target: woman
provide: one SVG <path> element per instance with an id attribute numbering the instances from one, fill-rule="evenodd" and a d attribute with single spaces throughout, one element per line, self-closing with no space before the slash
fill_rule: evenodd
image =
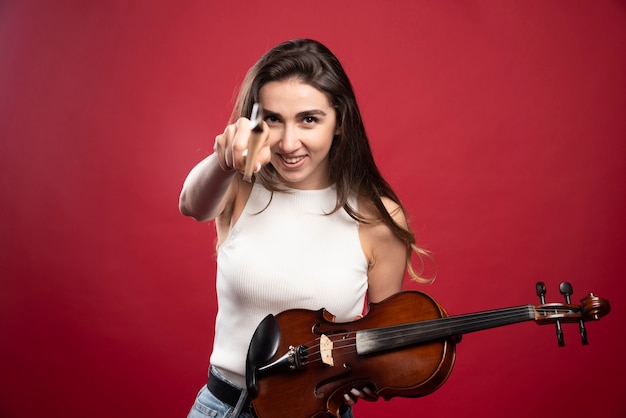
<path id="1" fill-rule="evenodd" d="M 325 46 L 313 40 L 301 39 L 283 43 L 268 51 L 248 72 L 240 91 L 232 123 L 216 138 L 214 152 L 192 169 L 184 183 L 179 204 L 182 213 L 199 221 L 215 220 L 218 240 L 217 275 L 218 312 L 208 385 L 202 389 L 190 413 L 190 418 L 212 416 L 210 411 L 244 417 L 251 417 L 245 389 L 245 357 L 251 337 L 258 323 L 269 313 L 275 314 L 291 308 L 319 309 L 323 307 L 336 316 L 337 321 L 352 321 L 363 313 L 365 301 L 378 302 L 401 290 L 405 270 L 415 279 L 422 282 L 411 266 L 411 253 L 416 252 L 421 257 L 423 251 L 417 248 L 399 199 L 380 174 L 374 162 L 351 84 L 339 61 Z M 255 172 L 252 183 L 242 180 L 251 135 L 257 135 L 262 144 L 253 164 Z M 250 117 L 254 103 L 259 103 L 265 113 L 261 133 L 252 133 Z M 366 387 L 346 394 L 346 406 L 352 406 L 358 398 L 376 399 Z M 343 417 L 353 416 L 347 407 Z"/>

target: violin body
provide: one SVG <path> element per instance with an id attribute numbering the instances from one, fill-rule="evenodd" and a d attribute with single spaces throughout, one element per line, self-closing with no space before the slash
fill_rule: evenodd
<path id="1" fill-rule="evenodd" d="M 446 339 L 425 344 L 386 351 L 383 355 L 360 355 L 353 349 L 355 333 L 359 330 L 408 323 L 447 316 L 445 310 L 431 297 L 421 292 L 401 292 L 378 304 L 371 304 L 368 314 L 357 321 L 346 323 L 333 322 L 333 317 L 325 310 L 314 311 L 298 309 L 282 312 L 274 317 L 281 334 L 274 356 L 268 362 L 275 361 L 292 346 L 305 345 L 323 335 L 333 338 L 335 345 L 332 366 L 320 361 L 313 361 L 309 357 L 309 363 L 301 370 L 270 374 L 258 380 L 253 401 L 255 412 L 259 418 L 269 418 L 283 415 L 285 410 L 293 417 L 327 417 L 329 413 L 339 418 L 339 409 L 344 402 L 343 395 L 352 389 L 368 386 L 378 395 L 387 400 L 395 396 L 416 397 L 427 395 L 441 386 L 451 373 L 455 358 L 455 343 Z M 341 347 L 342 342 L 347 342 L 345 349 Z"/>

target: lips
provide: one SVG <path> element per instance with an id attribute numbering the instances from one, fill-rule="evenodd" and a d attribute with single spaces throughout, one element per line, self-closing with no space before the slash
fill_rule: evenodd
<path id="1" fill-rule="evenodd" d="M 282 161 L 288 165 L 295 165 L 304 160 L 305 156 L 300 156 L 290 157 L 282 155 L 281 156 Z"/>

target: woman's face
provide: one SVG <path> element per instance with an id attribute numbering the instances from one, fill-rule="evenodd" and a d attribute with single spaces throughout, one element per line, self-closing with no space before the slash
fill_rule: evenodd
<path id="1" fill-rule="evenodd" d="M 296 189 L 322 189 L 329 186 L 329 174 L 328 157 L 334 135 L 338 132 L 335 110 L 325 95 L 315 88 L 296 79 L 271 82 L 264 85 L 259 92 L 260 103 L 263 108 L 265 120 L 270 129 L 271 159 L 272 164 L 287 186 Z"/>

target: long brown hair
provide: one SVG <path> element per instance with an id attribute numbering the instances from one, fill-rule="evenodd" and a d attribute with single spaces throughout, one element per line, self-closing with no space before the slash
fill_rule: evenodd
<path id="1" fill-rule="evenodd" d="M 388 225 L 396 236 L 406 243 L 407 253 L 407 267 L 409 275 L 417 281 L 428 282 L 433 280 L 421 278 L 423 268 L 416 272 L 411 263 L 411 255 L 415 250 L 423 267 L 423 256 L 429 255 L 416 245 L 415 236 L 411 229 L 397 224 L 386 208 L 381 197 L 392 199 L 404 213 L 404 209 L 396 194 L 380 173 L 375 163 L 351 83 L 337 57 L 325 46 L 317 41 L 309 39 L 297 39 L 281 43 L 270 50 L 249 70 L 242 84 L 233 115 L 249 117 L 254 103 L 259 101 L 259 90 L 268 82 L 296 79 L 317 89 L 326 95 L 336 112 L 339 134 L 334 137 L 329 153 L 329 179 L 332 184 L 336 184 L 337 200 L 334 212 L 342 208 L 357 221 L 364 223 L 369 222 L 349 204 L 348 197 L 356 195 L 372 203 L 379 215 L 379 220 Z M 281 190 L 280 181 L 276 171 L 270 162 L 255 175 L 255 180 L 273 192 Z"/>

